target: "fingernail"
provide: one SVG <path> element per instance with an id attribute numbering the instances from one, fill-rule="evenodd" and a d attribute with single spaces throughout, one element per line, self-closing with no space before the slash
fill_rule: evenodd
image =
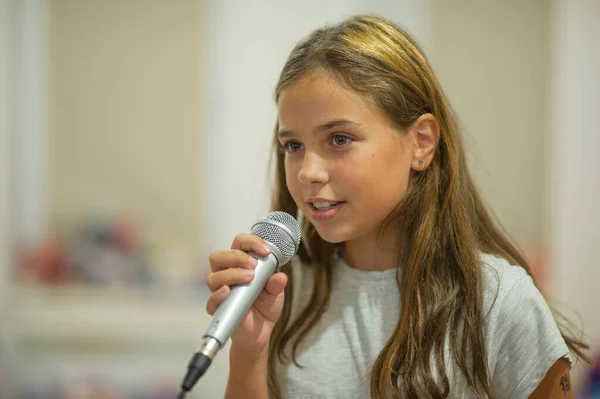
<path id="1" fill-rule="evenodd" d="M 266 251 L 270 254 L 272 251 L 270 246 L 266 245 L 264 247 Z"/>
<path id="2" fill-rule="evenodd" d="M 223 286 L 219 289 L 220 293 L 225 293 L 227 290 L 227 286 Z"/>
<path id="3" fill-rule="evenodd" d="M 250 270 L 246 269 L 245 271 L 244 269 L 244 273 L 247 278 L 251 278 L 253 277 L 255 273 L 254 274 L 254 270 Z"/>
<path id="4" fill-rule="evenodd" d="M 249 265 L 254 268 L 256 267 L 258 263 L 257 259 L 251 256 L 249 258 Z"/>

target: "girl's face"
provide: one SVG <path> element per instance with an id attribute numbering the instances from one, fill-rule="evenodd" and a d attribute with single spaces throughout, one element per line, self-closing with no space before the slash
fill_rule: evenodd
<path id="1" fill-rule="evenodd" d="M 278 137 L 285 153 L 286 182 L 291 195 L 301 211 L 313 224 L 322 238 L 328 242 L 335 243 L 358 239 L 377 232 L 382 222 L 393 210 L 405 194 L 414 160 L 415 143 L 406 132 L 399 132 L 384 115 L 355 92 L 346 88 L 326 74 L 312 74 L 281 91 L 278 103 L 279 132 Z"/>

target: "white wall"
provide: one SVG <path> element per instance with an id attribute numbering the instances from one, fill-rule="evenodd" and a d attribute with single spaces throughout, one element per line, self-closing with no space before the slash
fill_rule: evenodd
<path id="1" fill-rule="evenodd" d="M 12 32 L 13 22 L 11 17 L 13 9 L 10 5 L 8 0 L 0 0 L 0 304 L 6 304 L 6 290 L 9 280 L 9 266 L 11 262 L 10 245 L 11 239 L 10 222 L 9 218 L 11 205 L 10 168 L 11 161 L 9 148 L 11 143 L 10 136 L 11 94 L 13 93 L 11 84 L 13 70 L 11 64 L 11 54 L 13 47 L 12 42 L 13 36 Z M 8 340 L 3 327 L 6 323 L 6 317 L 7 309 L 0 306 L 0 397 L 7 397 L 11 394 L 9 386 L 4 380 L 9 374 L 9 368 L 3 360 L 7 357 L 8 345 Z"/>
<path id="2" fill-rule="evenodd" d="M 10 85 L 11 80 L 9 75 L 11 72 L 10 64 L 11 38 L 12 38 L 9 14 L 9 7 L 8 0 L 0 0 L 0 295 L 6 291 L 4 289 L 8 280 L 8 265 L 10 261 L 9 248 L 10 237 L 9 222 L 10 194 L 10 177 L 9 173 L 10 169 L 9 148 L 10 144 L 9 133 L 10 126 L 9 121 L 9 117 L 10 113 L 9 109 L 11 88 Z"/>
<path id="3" fill-rule="evenodd" d="M 197 165 L 200 154 L 200 123 L 203 113 L 200 99 L 203 88 L 200 83 L 202 65 L 201 26 L 202 3 L 198 0 L 169 3 L 162 0 L 96 1 L 54 0 L 49 2 L 48 117 L 47 154 L 47 176 L 48 218 L 55 228 L 70 232 L 85 217 L 105 212 L 128 216 L 140 225 L 144 240 L 156 246 L 181 245 L 196 246 L 199 241 L 199 222 L 196 218 L 202 182 Z"/>
<path id="4" fill-rule="evenodd" d="M 549 5 L 546 0 L 502 1 L 438 0 L 431 9 L 432 20 L 430 57 L 435 71 L 458 116 L 471 171 L 486 201 L 508 231 L 530 256 L 536 256 L 543 241 L 542 227 L 544 200 L 543 190 L 545 173 L 543 166 L 545 155 L 543 150 L 546 109 L 547 105 L 546 87 L 548 44 L 548 15 Z"/>
<path id="5" fill-rule="evenodd" d="M 551 46 L 553 71 L 551 77 L 552 101 L 549 115 L 551 138 L 549 145 L 550 155 L 547 196 L 552 200 L 548 215 L 551 225 L 550 239 L 553 263 L 553 291 L 555 300 L 570 318 L 578 324 L 578 315 L 583 322 L 584 331 L 593 343 L 597 354 L 600 347 L 600 210 L 600 159 L 598 155 L 600 148 L 600 47 L 598 40 L 600 36 L 600 2 L 589 0 L 558 0 L 553 3 L 553 32 Z"/>
<path id="6" fill-rule="evenodd" d="M 47 222 L 47 183 L 46 179 L 47 157 L 46 139 L 47 135 L 47 27 L 47 0 L 24 0 L 10 2 L 13 9 L 14 34 L 13 39 L 15 46 L 9 56 L 14 67 L 11 78 L 15 86 L 15 94 L 11 101 L 14 105 L 13 114 L 14 118 L 12 127 L 15 131 L 12 136 L 14 153 L 11 162 L 12 179 L 11 196 L 14 211 L 13 236 L 26 245 L 36 243 L 44 236 Z"/>
<path id="7" fill-rule="evenodd" d="M 362 12 L 377 13 L 405 26 L 427 47 L 429 35 L 428 14 L 429 1 L 404 0 L 400 1 L 339 0 L 326 2 L 317 0 L 299 2 L 261 1 L 249 3 L 232 0 L 208 2 L 205 22 L 206 74 L 208 85 L 203 103 L 207 105 L 204 132 L 202 164 L 205 186 L 202 214 L 204 237 L 202 250 L 205 259 L 212 249 L 229 247 L 236 233 L 248 231 L 253 223 L 268 211 L 270 196 L 270 185 L 267 181 L 267 164 L 276 116 L 273 92 L 281 69 L 288 55 L 299 39 L 325 23 L 336 23 L 348 16 Z"/>

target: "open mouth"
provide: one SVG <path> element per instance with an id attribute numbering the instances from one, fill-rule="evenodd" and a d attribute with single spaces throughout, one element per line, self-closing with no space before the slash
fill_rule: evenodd
<path id="1" fill-rule="evenodd" d="M 341 206 L 344 202 L 344 201 L 333 202 L 327 201 L 323 201 L 325 202 L 311 202 L 310 204 L 314 211 L 321 212 L 325 212 L 336 208 L 337 207 Z"/>

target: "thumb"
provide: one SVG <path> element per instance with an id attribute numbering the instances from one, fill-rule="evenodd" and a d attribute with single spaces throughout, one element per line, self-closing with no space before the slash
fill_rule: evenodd
<path id="1" fill-rule="evenodd" d="M 263 290 L 268 294 L 273 296 L 273 299 L 283 292 L 288 281 L 288 278 L 286 274 L 282 272 L 278 272 L 271 276 L 267 282 Z"/>
<path id="2" fill-rule="evenodd" d="M 254 304 L 254 306 L 264 318 L 274 323 L 279 316 L 283 307 L 284 297 L 283 292 L 288 280 L 286 275 L 283 273 L 277 273 L 271 276 L 262 292 L 258 296 Z"/>

